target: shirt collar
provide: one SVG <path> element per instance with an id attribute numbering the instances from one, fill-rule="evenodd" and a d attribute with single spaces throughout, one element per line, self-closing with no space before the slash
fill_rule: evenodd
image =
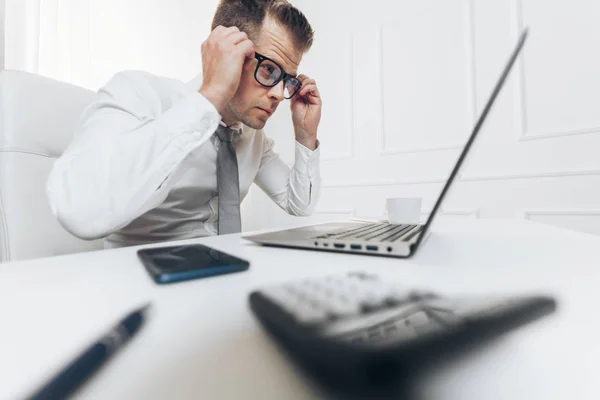
<path id="1" fill-rule="evenodd" d="M 228 126 L 222 121 L 220 121 L 220 125 L 241 133 L 242 128 L 242 124 L 241 122 L 237 122 L 234 124 L 230 126 Z"/>

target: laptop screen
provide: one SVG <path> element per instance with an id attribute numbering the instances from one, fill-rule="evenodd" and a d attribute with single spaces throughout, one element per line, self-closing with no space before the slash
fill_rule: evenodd
<path id="1" fill-rule="evenodd" d="M 516 60 L 522 49 L 528 36 L 528 30 L 526 27 L 521 34 L 518 42 L 509 60 L 493 90 L 487 102 L 476 123 L 472 132 L 455 165 L 449 178 L 443 188 L 425 225 L 417 241 L 414 244 L 413 253 L 421 243 L 437 213 L 448 191 L 456 177 L 476 137 L 479 132 L 506 80 L 516 61 Z"/>

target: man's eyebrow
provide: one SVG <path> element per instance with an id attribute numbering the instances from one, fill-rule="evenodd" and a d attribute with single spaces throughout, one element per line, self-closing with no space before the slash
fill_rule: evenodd
<path id="1" fill-rule="evenodd" d="M 284 71 L 285 72 L 292 76 L 297 77 L 298 73 L 297 68 L 293 73 L 291 72 L 287 72 L 280 63 L 278 63 Z"/>
<path id="2" fill-rule="evenodd" d="M 298 72 L 297 70 L 293 73 L 286 71 L 286 70 L 278 61 L 277 63 L 282 69 L 285 73 L 291 76 L 296 77 L 298 76 Z"/>
<path id="3" fill-rule="evenodd" d="M 269 56 L 265 55 L 265 56 L 274 62 L 287 74 L 291 76 L 296 77 L 298 76 L 298 72 L 297 69 L 292 73 L 287 71 L 282 64 L 284 64 L 281 62 L 274 59 L 276 58 Z"/>

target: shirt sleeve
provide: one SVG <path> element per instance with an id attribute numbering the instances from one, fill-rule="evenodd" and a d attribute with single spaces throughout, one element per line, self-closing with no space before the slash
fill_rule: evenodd
<path id="1" fill-rule="evenodd" d="M 264 150 L 259 170 L 255 180 L 256 184 L 281 208 L 291 215 L 300 216 L 307 216 L 313 213 L 319 197 L 321 184 L 320 169 L 320 144 L 313 152 L 298 142 L 295 142 L 295 162 L 291 169 L 274 150 L 274 144 L 273 140 L 264 136 Z"/>
<path id="2" fill-rule="evenodd" d="M 185 85 L 177 92 L 169 108 L 162 112 L 160 98 L 144 76 L 133 75 L 127 72 L 121 72 L 113 77 L 98 93 L 93 102 L 85 109 L 75 130 L 74 140 L 62 156 L 54 164 L 47 182 L 47 194 L 52 212 L 66 229 L 74 235 L 83 239 L 94 239 L 103 237 L 127 225 L 136 218 L 156 207 L 164 201 L 175 182 L 184 160 L 189 153 L 209 139 L 221 120 L 220 115 L 211 103 L 194 89 Z"/>

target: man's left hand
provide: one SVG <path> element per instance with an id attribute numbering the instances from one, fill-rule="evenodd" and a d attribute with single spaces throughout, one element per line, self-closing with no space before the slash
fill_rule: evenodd
<path id="1" fill-rule="evenodd" d="M 303 145 L 311 150 L 317 149 L 317 131 L 321 116 L 322 102 L 315 80 L 303 75 L 299 75 L 298 79 L 302 82 L 302 86 L 300 90 L 291 100 L 291 104 L 292 118 L 295 131 L 296 140 Z"/>

